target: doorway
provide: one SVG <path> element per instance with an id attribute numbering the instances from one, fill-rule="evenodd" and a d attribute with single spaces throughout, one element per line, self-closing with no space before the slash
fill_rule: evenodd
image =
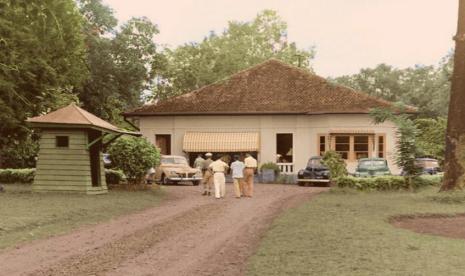
<path id="1" fill-rule="evenodd" d="M 155 135 L 155 142 L 156 146 L 160 149 L 160 153 L 163 155 L 171 155 L 171 135 L 169 134 L 159 134 Z"/>
<path id="2" fill-rule="evenodd" d="M 280 134 L 276 134 L 276 146 L 277 162 L 280 163 L 292 163 L 293 161 L 293 134 L 291 133 L 278 133 Z"/>
<path id="3" fill-rule="evenodd" d="M 100 150 L 102 146 L 102 143 L 100 139 L 99 141 L 91 145 L 89 149 L 90 165 L 91 173 L 91 177 L 92 187 L 100 187 L 101 185 L 101 167 Z M 98 131 L 92 130 L 91 129 L 88 133 L 88 139 L 89 143 L 98 139 L 101 137 L 102 133 Z"/>

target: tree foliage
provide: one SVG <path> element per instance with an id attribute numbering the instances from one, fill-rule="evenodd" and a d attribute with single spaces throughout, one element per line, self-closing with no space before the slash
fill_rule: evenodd
<path id="1" fill-rule="evenodd" d="M 423 117 L 431 117 L 446 116 L 448 108 L 450 89 L 450 84 L 449 80 L 452 72 L 452 58 L 449 54 L 438 66 L 416 66 L 412 68 L 398 69 L 386 64 L 381 64 L 374 68 L 366 68 L 361 70 L 360 73 L 348 76 L 336 77 L 335 82 L 344 85 L 380 98 L 395 102 L 400 102 L 407 105 L 411 105 L 419 108 L 420 115 Z"/>
<path id="2" fill-rule="evenodd" d="M 347 176 L 348 174 L 347 170 L 346 165 L 340 154 L 335 151 L 331 150 L 324 152 L 323 159 L 323 164 L 325 165 L 329 168 L 330 172 L 331 178 L 334 179 L 341 177 Z"/>
<path id="3" fill-rule="evenodd" d="M 154 41 L 154 36 L 159 32 L 157 26 L 145 18 L 132 18 L 121 26 L 120 31 L 116 30 L 117 22 L 111 9 L 99 0 L 80 0 L 79 4 L 80 10 L 85 19 L 85 38 L 87 49 L 87 65 L 90 76 L 84 83 L 78 94 L 84 108 L 98 116 L 116 123 L 122 123 L 121 112 L 142 104 L 142 91 L 151 89 L 152 81 L 160 58 L 157 52 L 157 46 Z"/>
<path id="4" fill-rule="evenodd" d="M 120 137 L 110 145 L 108 152 L 110 154 L 110 158 L 112 162 L 112 166 L 123 171 L 127 178 L 129 184 L 140 184 L 143 180 L 149 168 L 154 167 L 159 163 L 160 157 L 160 153 L 158 149 L 144 138 L 129 136 L 131 137 Z"/>
<path id="5" fill-rule="evenodd" d="M 22 145 L 25 140 L 30 138 L 30 132 L 24 122 L 27 117 L 38 115 L 51 110 L 74 99 L 73 89 L 79 86 L 81 82 L 86 76 L 84 59 L 85 51 L 82 33 L 82 18 L 73 0 L 46 0 L 28 1 L 24 0 L 8 1 L 0 1 L 0 122 L 0 158 L 5 162 L 8 157 L 18 155 L 27 148 L 28 142 Z M 15 148 L 20 150 L 12 154 Z"/>
<path id="6" fill-rule="evenodd" d="M 396 124 L 397 128 L 396 133 L 396 141 L 397 139 L 396 148 L 395 162 L 402 170 L 404 175 L 409 178 L 408 183 L 411 183 L 410 178 L 418 174 L 419 169 L 415 164 L 415 160 L 419 153 L 418 147 L 416 141 L 419 132 L 413 120 L 409 118 L 409 115 L 405 114 L 397 114 L 389 110 L 383 109 L 374 109 L 371 114 L 376 124 L 382 123 L 386 121 L 390 121 Z"/>
<path id="7" fill-rule="evenodd" d="M 414 120 L 415 125 L 418 130 L 418 133 L 416 141 L 418 150 L 420 156 L 425 157 L 431 157 L 437 159 L 442 163 L 444 161 L 445 149 L 445 136 L 447 125 L 447 120 L 444 118 L 422 118 Z"/>
<path id="8" fill-rule="evenodd" d="M 221 34 L 212 33 L 199 43 L 189 43 L 173 49 L 166 49 L 164 59 L 161 59 L 156 84 L 153 89 L 153 98 L 161 99 L 193 90 L 225 78 L 239 71 L 271 58 L 276 58 L 291 64 L 298 65 L 300 59 L 301 67 L 310 68 L 310 61 L 314 55 L 313 49 L 305 50 L 299 50 L 294 42 L 287 43 L 287 25 L 274 10 L 265 10 L 257 15 L 253 21 L 247 22 L 229 22 L 227 29 Z"/>

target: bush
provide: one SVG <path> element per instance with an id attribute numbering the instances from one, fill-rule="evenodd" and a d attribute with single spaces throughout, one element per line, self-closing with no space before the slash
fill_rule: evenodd
<path id="1" fill-rule="evenodd" d="M 275 182 L 277 184 L 295 184 L 296 182 L 295 177 L 294 175 L 290 175 L 282 174 L 278 176 Z"/>
<path id="2" fill-rule="evenodd" d="M 273 170 L 275 172 L 275 176 L 278 176 L 280 174 L 280 170 L 279 166 L 275 163 L 271 162 L 267 162 L 269 163 L 265 163 L 260 166 L 260 171 L 267 170 Z"/>
<path id="3" fill-rule="evenodd" d="M 340 188 L 350 188 L 360 190 L 377 190 L 381 191 L 396 190 L 409 190 L 409 185 L 404 177 L 398 176 L 387 176 L 368 178 L 358 178 L 350 176 L 346 177 L 341 177 L 336 179 L 337 186 Z M 433 186 L 441 184 L 442 178 L 440 177 L 432 176 L 421 176 L 413 178 L 413 188 L 417 188 L 416 189 L 428 186 Z"/>
<path id="4" fill-rule="evenodd" d="M 129 184 L 141 184 L 148 169 L 157 165 L 160 159 L 160 154 L 158 149 L 144 138 L 126 136 L 119 138 L 111 144 L 109 151 L 112 167 L 121 170 L 125 175 Z"/>
<path id="5" fill-rule="evenodd" d="M 109 184 L 119 184 L 125 180 L 125 176 L 123 172 L 121 170 L 105 169 L 105 173 L 106 183 Z"/>
<path id="6" fill-rule="evenodd" d="M 323 156 L 323 164 L 325 165 L 329 168 L 330 172 L 331 178 L 337 178 L 345 176 L 348 174 L 344 160 L 341 158 L 340 154 L 334 151 L 330 150 L 331 151 L 326 151 L 324 155 Z"/>
<path id="7" fill-rule="evenodd" d="M 0 169 L 0 183 L 32 183 L 34 178 L 35 173 L 35 169 L 33 168 L 29 168 L 25 169 Z"/>

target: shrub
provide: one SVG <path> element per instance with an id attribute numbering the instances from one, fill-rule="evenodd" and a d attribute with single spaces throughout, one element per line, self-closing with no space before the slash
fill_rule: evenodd
<path id="1" fill-rule="evenodd" d="M 28 168 L 24 169 L 0 169 L 0 183 L 32 183 L 34 178 L 35 173 L 35 169 L 33 168 Z"/>
<path id="2" fill-rule="evenodd" d="M 349 176 L 347 177 L 341 177 L 336 179 L 337 186 L 340 188 L 350 188 L 360 190 L 377 190 L 381 191 L 396 190 L 409 190 L 409 185 L 405 177 L 397 176 L 387 176 L 368 178 L 358 178 Z M 428 186 L 438 185 L 442 182 L 441 177 L 432 176 L 421 176 L 412 178 L 413 188 L 420 188 Z"/>
<path id="3" fill-rule="evenodd" d="M 280 170 L 279 166 L 275 163 L 271 162 L 268 162 L 261 165 L 260 168 L 261 171 L 266 170 L 272 170 L 274 171 L 276 176 L 278 176 L 280 174 Z"/>
<path id="4" fill-rule="evenodd" d="M 323 156 L 323 164 L 324 164 L 329 168 L 330 172 L 331 178 L 337 178 L 345 176 L 348 174 L 344 160 L 341 158 L 340 154 L 334 151 L 330 150 L 331 151 L 326 151 L 324 155 Z"/>
<path id="5" fill-rule="evenodd" d="M 157 165 L 160 158 L 159 150 L 149 142 L 143 138 L 128 136 L 121 137 L 112 143 L 108 151 L 112 163 L 112 167 L 119 169 L 125 174 L 129 184 L 141 184 L 148 169 Z"/>
<path id="6" fill-rule="evenodd" d="M 125 175 L 124 174 L 121 170 L 105 169 L 105 173 L 106 183 L 109 184 L 119 184 L 125 179 Z"/>
<path id="7" fill-rule="evenodd" d="M 295 177 L 294 175 L 290 175 L 282 174 L 278 176 L 275 182 L 277 184 L 295 184 L 296 182 Z"/>

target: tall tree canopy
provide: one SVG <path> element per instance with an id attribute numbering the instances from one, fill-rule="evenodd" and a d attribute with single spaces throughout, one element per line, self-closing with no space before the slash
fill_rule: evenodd
<path id="1" fill-rule="evenodd" d="M 2 0 L 0 4 L 0 122 L 0 157 L 7 155 L 6 151 L 12 147 L 16 147 L 29 136 L 29 131 L 23 122 L 27 117 L 37 115 L 73 100 L 75 96 L 72 92 L 74 88 L 79 86 L 82 81 L 86 76 L 85 63 L 85 51 L 82 33 L 82 18 L 73 0 L 39 0 L 35 1 L 19 0 L 14 1 Z"/>
<path id="2" fill-rule="evenodd" d="M 130 108 L 140 105 L 143 91 L 150 89 L 159 58 L 154 40 L 154 36 L 159 32 L 157 27 L 146 18 L 133 18 L 121 26 L 120 30 L 116 31 L 117 21 L 109 7 L 102 4 L 101 0 L 79 0 L 80 12 L 85 16 L 85 38 L 87 50 L 87 66 L 91 76 L 84 82 L 82 88 L 78 90 L 79 97 L 86 109 L 99 116 L 115 123 L 121 123 L 121 112 Z"/>
<path id="3" fill-rule="evenodd" d="M 212 83 L 239 71 L 271 58 L 276 58 L 288 63 L 298 65 L 300 61 L 302 67 L 310 68 L 309 62 L 314 56 L 313 49 L 299 50 L 294 42 L 287 42 L 287 25 L 274 10 L 264 10 L 252 22 L 229 22 L 227 29 L 221 34 L 212 33 L 200 43 L 189 43 L 173 49 L 166 49 L 164 61 L 158 72 L 157 83 L 153 90 L 154 99 L 161 99 L 193 90 Z"/>
<path id="4" fill-rule="evenodd" d="M 448 56 L 437 66 L 417 66 L 412 68 L 402 69 L 398 69 L 386 64 L 381 64 L 374 68 L 369 68 L 363 69 L 357 74 L 335 78 L 335 82 L 339 83 L 367 93 L 374 96 L 388 100 L 418 107 L 420 114 L 424 117 L 429 117 L 446 116 L 448 107 L 450 90 L 450 84 L 449 80 L 452 72 L 452 57 Z"/>

